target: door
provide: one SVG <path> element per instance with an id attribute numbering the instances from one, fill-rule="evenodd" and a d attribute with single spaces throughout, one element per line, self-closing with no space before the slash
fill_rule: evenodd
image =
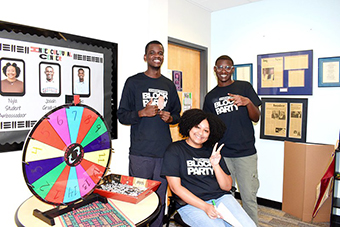
<path id="1" fill-rule="evenodd" d="M 181 101 L 182 111 L 190 107 L 193 108 L 200 108 L 200 101 L 201 92 L 200 90 L 201 86 L 200 82 L 201 74 L 200 70 L 201 70 L 200 64 L 201 60 L 201 51 L 193 49 L 170 43 L 168 45 L 168 69 L 172 70 L 172 74 L 179 72 L 182 74 L 180 83 L 180 87 L 182 87 L 182 91 L 178 91 L 178 95 Z M 173 141 L 181 140 L 182 138 L 178 131 L 177 125 L 172 125 L 170 128 L 172 136 Z"/>

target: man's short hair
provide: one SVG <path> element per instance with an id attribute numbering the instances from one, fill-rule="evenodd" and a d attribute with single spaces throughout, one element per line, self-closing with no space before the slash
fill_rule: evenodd
<path id="1" fill-rule="evenodd" d="M 154 44 L 158 44 L 162 46 L 163 51 L 164 51 L 164 47 L 163 47 L 162 43 L 156 40 L 152 40 L 154 41 L 151 41 L 146 45 L 145 50 L 145 54 L 146 56 L 149 45 Z"/>

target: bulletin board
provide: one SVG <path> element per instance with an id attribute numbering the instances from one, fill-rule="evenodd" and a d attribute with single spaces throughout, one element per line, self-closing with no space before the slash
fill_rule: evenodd
<path id="1" fill-rule="evenodd" d="M 262 98 L 261 113 L 261 117 L 260 138 L 262 139 L 279 140 L 284 141 L 284 140 L 296 142 L 306 142 L 307 123 L 307 119 L 308 99 L 290 98 Z"/>
<path id="2" fill-rule="evenodd" d="M 117 138 L 117 119 L 116 115 L 117 105 L 117 54 L 118 44 L 60 32 L 0 21 L 0 111 L 0 152 L 4 152 L 21 149 L 28 133 L 39 119 L 49 111 L 70 101 L 69 97 L 79 94 L 81 103 L 90 106 L 103 116 L 109 127 L 109 131 L 113 139 Z M 15 69 L 16 79 L 10 74 L 10 69 Z"/>
<path id="3" fill-rule="evenodd" d="M 257 87 L 259 95 L 312 95 L 313 67 L 313 50 L 306 50 L 304 51 L 299 51 L 280 53 L 257 55 L 257 62 L 258 66 L 257 69 Z"/>

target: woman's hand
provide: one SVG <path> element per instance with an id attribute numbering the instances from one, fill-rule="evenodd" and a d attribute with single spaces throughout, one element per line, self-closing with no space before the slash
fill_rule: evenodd
<path id="1" fill-rule="evenodd" d="M 206 203 L 205 208 L 204 206 L 204 210 L 208 216 L 208 217 L 212 219 L 221 218 L 221 215 L 220 214 L 215 208 L 212 204 Z"/>
<path id="2" fill-rule="evenodd" d="M 216 165 L 218 165 L 220 161 L 221 157 L 221 156 L 220 152 L 224 145 L 223 143 L 217 150 L 217 146 L 218 144 L 217 142 L 214 146 L 210 159 L 210 162 L 213 167 Z"/>

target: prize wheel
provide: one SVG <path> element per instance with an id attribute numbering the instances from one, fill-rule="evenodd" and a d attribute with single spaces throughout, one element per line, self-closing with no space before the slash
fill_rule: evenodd
<path id="1" fill-rule="evenodd" d="M 39 199 L 47 203 L 55 205 L 66 204 L 70 204 L 82 199 L 91 194 L 100 180 L 105 174 L 110 162 L 111 152 L 111 138 L 106 124 L 102 116 L 89 106 L 78 104 L 79 105 L 68 104 L 57 107 L 45 115 L 38 121 L 30 132 L 25 142 L 23 153 L 23 172 L 26 183 L 33 194 Z"/>

